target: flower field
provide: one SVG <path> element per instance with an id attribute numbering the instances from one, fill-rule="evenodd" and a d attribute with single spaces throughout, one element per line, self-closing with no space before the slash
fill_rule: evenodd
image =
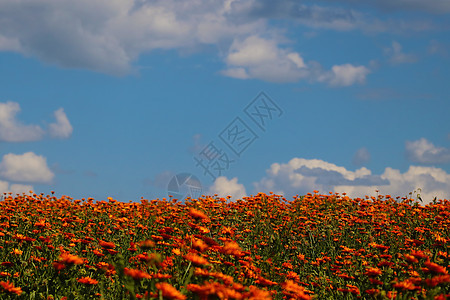
<path id="1" fill-rule="evenodd" d="M 78 200 L 65 196 L 57 198 L 52 195 L 4 195 L 0 203 L 0 299 L 276 299 L 450 299 L 450 276 L 448 272 L 450 261 L 450 200 L 440 200 L 424 206 L 408 198 L 393 198 L 389 195 L 351 199 L 345 195 L 331 194 L 322 195 L 316 192 L 288 200 L 273 194 L 261 194 L 235 201 L 217 197 L 205 197 L 182 202 L 172 198 L 166 201 L 142 199 L 138 202 L 121 203 L 109 197 L 107 201 L 95 201 L 91 198 Z"/>

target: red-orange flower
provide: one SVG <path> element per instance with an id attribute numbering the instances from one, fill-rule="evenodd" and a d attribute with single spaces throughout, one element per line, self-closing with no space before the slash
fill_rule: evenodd
<path id="1" fill-rule="evenodd" d="M 284 290 L 285 295 L 294 297 L 294 299 L 309 300 L 311 299 L 311 296 L 307 295 L 305 292 L 305 288 L 296 284 L 296 283 L 290 280 L 285 281 L 287 282 L 282 283 L 282 286 Z"/>
<path id="2" fill-rule="evenodd" d="M 208 265 L 209 263 L 209 261 L 203 257 L 200 256 L 193 253 L 188 253 L 188 254 L 184 256 L 184 258 L 190 261 L 195 265 L 199 265 L 197 266 L 204 265 Z"/>
<path id="3" fill-rule="evenodd" d="M 98 284 L 98 281 L 89 277 L 83 277 L 76 280 L 80 283 L 82 283 L 88 285 L 94 285 Z"/>
<path id="4" fill-rule="evenodd" d="M 193 239 L 192 242 L 192 248 L 199 250 L 200 252 L 204 252 L 205 250 L 209 248 L 209 247 L 203 240 L 199 239 Z"/>
<path id="5" fill-rule="evenodd" d="M 256 279 L 256 283 L 261 285 L 266 286 L 277 285 L 277 282 L 272 281 L 268 279 L 261 277 L 259 277 L 257 281 Z"/>
<path id="6" fill-rule="evenodd" d="M 227 254 L 235 256 L 240 256 L 244 255 L 242 254 L 240 246 L 236 242 L 232 241 L 228 241 L 230 242 L 225 242 L 225 245 L 219 251 L 224 254 Z"/>
<path id="7" fill-rule="evenodd" d="M 138 269 L 134 269 L 124 268 L 124 274 L 131 277 L 136 280 L 139 280 L 145 278 L 149 279 L 151 278 L 150 274 L 147 273 Z"/>
<path id="8" fill-rule="evenodd" d="M 156 288 L 160 290 L 162 293 L 163 297 L 170 299 L 177 300 L 185 300 L 186 298 L 186 296 L 182 294 L 170 284 L 163 282 L 159 282 L 161 283 L 156 283 Z"/>
<path id="9" fill-rule="evenodd" d="M 424 263 L 424 264 L 430 272 L 440 274 L 448 274 L 446 268 L 435 263 L 428 261 Z"/>
<path id="10" fill-rule="evenodd" d="M 10 281 L 5 282 L 1 281 L 0 284 L 0 288 L 1 286 L 2 291 L 12 294 L 20 295 L 22 293 L 22 289 L 19 287 L 15 287 L 14 284 L 9 282 Z"/>
<path id="11" fill-rule="evenodd" d="M 418 288 L 418 287 L 414 285 L 414 283 L 410 280 L 408 279 L 401 282 L 393 284 L 393 286 L 395 289 L 406 290 L 414 290 Z"/>
<path id="12" fill-rule="evenodd" d="M 57 262 L 53 262 L 53 267 L 57 270 L 61 270 L 68 266 L 77 265 L 81 264 L 84 262 L 83 259 L 75 255 L 73 255 L 65 252 L 60 255 L 58 260 Z"/>
<path id="13" fill-rule="evenodd" d="M 194 208 L 190 208 L 189 213 L 190 216 L 195 219 L 208 219 L 207 215 L 201 211 Z"/>
<path id="14" fill-rule="evenodd" d="M 370 277 L 374 277 L 378 276 L 382 274 L 382 271 L 380 269 L 376 268 L 369 268 L 367 269 L 366 270 L 365 275 L 369 276 Z"/>
<path id="15" fill-rule="evenodd" d="M 99 244 L 102 248 L 109 249 L 114 249 L 116 247 L 114 243 L 113 242 L 109 242 L 101 240 L 100 239 Z"/>

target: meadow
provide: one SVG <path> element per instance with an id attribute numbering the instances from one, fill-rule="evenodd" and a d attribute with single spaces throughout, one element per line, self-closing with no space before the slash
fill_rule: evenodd
<path id="1" fill-rule="evenodd" d="M 97 201 L 91 198 L 75 200 L 67 196 L 57 197 L 43 194 L 3 195 L 0 206 L 0 299 L 7 299 L 247 299 L 450 299 L 450 276 L 448 272 L 450 261 L 450 200 L 437 200 L 425 205 L 409 197 L 394 197 L 383 195 L 353 199 L 338 193 L 319 194 L 315 192 L 289 199 L 273 194 L 260 194 L 235 201 L 215 196 L 181 201 L 176 199 L 154 200 L 142 199 L 138 202 L 123 203 L 110 198 L 104 201 Z"/>

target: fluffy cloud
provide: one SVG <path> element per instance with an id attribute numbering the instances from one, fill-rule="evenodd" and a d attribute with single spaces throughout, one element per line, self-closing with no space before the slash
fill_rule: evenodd
<path id="1" fill-rule="evenodd" d="M 155 1 L 136 1 L 132 0 L 118 1 L 92 0 L 68 1 L 26 0 L 21 2 L 0 1 L 0 49 L 17 51 L 27 55 L 34 56 L 44 61 L 70 68 L 84 68 L 117 75 L 128 74 L 131 70 L 131 63 L 137 59 L 140 54 L 157 49 L 171 49 L 194 48 L 203 45 L 214 44 L 219 45 L 232 37 L 259 31 L 265 28 L 265 20 L 248 21 L 228 18 L 233 0 L 222 1 L 194 0 L 181 2 L 173 0 Z"/>
<path id="2" fill-rule="evenodd" d="M 413 63 L 417 61 L 417 57 L 415 55 L 411 54 L 407 54 L 402 52 L 402 46 L 397 41 L 393 41 L 392 43 L 392 47 L 386 48 L 384 49 L 385 55 L 389 56 L 389 60 L 392 64 Z"/>
<path id="3" fill-rule="evenodd" d="M 10 142 L 15 142 L 32 141 L 41 139 L 44 135 L 44 131 L 40 127 L 36 125 L 27 125 L 23 124 L 16 119 L 16 114 L 20 111 L 20 107 L 18 103 L 12 102 L 7 102 L 5 103 L 0 103 L 0 140 Z"/>
<path id="4" fill-rule="evenodd" d="M 49 183 L 53 180 L 54 175 L 47 165 L 46 158 L 32 152 L 28 152 L 21 155 L 12 154 L 12 153 L 4 155 L 2 160 L 0 163 L 0 177 L 7 180 L 22 182 Z"/>
<path id="5" fill-rule="evenodd" d="M 299 53 L 279 48 L 276 41 L 263 38 L 254 35 L 241 40 L 235 40 L 231 46 L 228 54 L 225 60 L 227 64 L 231 67 L 223 72 L 223 74 L 229 76 L 242 79 L 253 78 L 261 79 L 266 81 L 275 82 L 293 82 L 308 76 L 308 72 L 305 67 L 305 63 Z"/>
<path id="6" fill-rule="evenodd" d="M 385 194 L 389 194 L 397 196 L 405 196 L 409 193 L 420 188 L 422 197 L 425 202 L 429 202 L 436 196 L 442 199 L 450 197 L 448 193 L 450 190 L 450 175 L 441 169 L 429 167 L 422 167 L 412 166 L 404 173 L 392 168 L 387 167 L 382 175 L 372 175 L 371 171 L 363 167 L 355 171 L 351 171 L 331 163 L 316 159 L 309 159 L 295 158 L 285 164 L 274 163 L 266 172 L 268 174 L 258 182 L 254 183 L 255 192 L 267 192 L 271 191 L 277 194 L 282 194 L 288 197 L 292 196 L 305 194 L 314 190 L 318 190 L 324 193 L 331 191 L 345 193 L 352 197 L 363 197 L 366 195 L 374 195 L 376 189 Z"/>
<path id="7" fill-rule="evenodd" d="M 0 103 L 0 141 L 13 142 L 19 142 L 34 141 L 42 139 L 46 133 L 39 125 L 26 125 L 16 119 L 16 115 L 21 109 L 18 103 L 9 101 L 5 103 Z M 72 127 L 63 109 L 61 108 L 54 112 L 56 123 L 49 124 L 49 132 L 51 137 L 56 138 L 66 138 L 70 136 L 72 132 Z"/>
<path id="8" fill-rule="evenodd" d="M 408 196 L 409 192 L 415 191 L 420 193 L 424 203 L 430 202 L 436 197 L 439 199 L 450 199 L 450 175 L 440 168 L 428 167 L 410 166 L 406 172 L 402 173 L 398 170 L 390 168 L 386 168 L 384 172 L 380 177 L 388 181 L 390 183 L 385 186 L 350 186 L 337 186 L 334 191 L 341 192 L 346 192 L 351 195 L 361 196 L 373 194 L 373 190 L 378 190 L 383 194 L 389 194 L 395 196 Z"/>
<path id="9" fill-rule="evenodd" d="M 364 83 L 366 76 L 370 73 L 369 69 L 363 66 L 354 66 L 350 64 L 338 65 L 333 66 L 330 71 L 326 71 L 316 62 L 305 63 L 300 53 L 280 48 L 276 40 L 264 38 L 254 35 L 241 40 L 235 40 L 230 48 L 229 52 L 225 60 L 229 68 L 223 71 L 222 74 L 232 77 L 242 79 L 254 78 L 272 82 L 294 82 L 304 79 L 314 82 L 323 82 L 327 83 L 331 86 L 348 86 L 358 83 Z"/>
<path id="10" fill-rule="evenodd" d="M 73 129 L 62 107 L 56 111 L 54 113 L 56 119 L 56 123 L 53 123 L 49 125 L 49 132 L 52 137 L 57 138 L 68 138 L 72 133 Z"/>
<path id="11" fill-rule="evenodd" d="M 207 194 L 212 195 L 216 194 L 221 197 L 225 197 L 229 195 L 234 199 L 239 199 L 246 196 L 246 191 L 244 185 L 238 183 L 238 179 L 236 177 L 229 180 L 226 177 L 222 176 L 215 179 L 213 186 L 212 184 Z"/>
<path id="12" fill-rule="evenodd" d="M 329 85 L 334 86 L 348 86 L 352 85 L 356 83 L 364 83 L 367 75 L 371 72 L 367 67 L 363 66 L 354 66 L 350 64 L 345 64 L 343 65 L 337 65 L 333 66 L 331 71 L 323 74 L 319 76 L 319 81 L 323 81 L 328 82 Z"/>
<path id="13" fill-rule="evenodd" d="M 311 63 L 305 64 L 300 53 L 279 47 L 279 42 L 287 40 L 282 31 L 272 25 L 270 21 L 279 19 L 292 20 L 312 29 L 320 28 L 340 31 L 361 29 L 373 32 L 397 30 L 401 28 L 423 30 L 431 29 L 427 24 L 400 24 L 372 19 L 365 14 L 351 9 L 312 5 L 291 0 L 285 1 L 228 0 L 224 1 L 202 0 L 188 0 L 181 2 L 173 0 L 142 1 L 134 0 L 117 1 L 95 0 L 66 1 L 44 0 L 26 0 L 22 1 L 0 1 L 0 50 L 20 52 L 25 55 L 36 57 L 46 62 L 70 68 L 83 68 L 116 75 L 124 75 L 133 72 L 133 63 L 137 61 L 140 55 L 158 49 L 198 50 L 211 45 L 217 47 L 227 66 L 221 73 L 227 76 L 240 79 L 254 78 L 274 82 L 293 82 L 304 79 L 325 82 L 332 86 L 345 86 L 363 82 L 369 71 L 366 67 L 347 64 L 333 66 L 329 72 L 321 72 Z M 268 35 L 272 38 L 259 38 Z"/>
<path id="14" fill-rule="evenodd" d="M 450 149 L 445 148 L 441 147 L 437 147 L 426 139 L 422 138 L 415 141 L 407 141 L 405 144 L 406 154 L 407 158 L 414 162 L 426 164 L 433 164 L 446 163 L 450 162 Z"/>
<path id="15" fill-rule="evenodd" d="M 7 193 L 11 192 L 13 195 L 18 194 L 26 193 L 33 189 L 33 186 L 29 185 L 17 184 L 9 184 L 8 182 L 0 180 L 0 197 L 4 194 L 2 193 Z"/>

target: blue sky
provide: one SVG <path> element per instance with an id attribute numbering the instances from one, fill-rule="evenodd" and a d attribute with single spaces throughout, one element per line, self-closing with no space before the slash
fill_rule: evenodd
<path id="1" fill-rule="evenodd" d="M 324 193 L 331 191 L 358 197 L 380 193 L 403 197 L 419 188 L 426 203 L 435 197 L 448 199 L 450 192 L 450 88 L 450 3 L 446 0 L 413 0 L 257 1 L 253 0 L 199 1 L 94 0 L 70 1 L 27 0 L 23 1 L 0 0 L 0 192 L 20 193 L 30 191 L 46 194 L 53 190 L 57 196 L 66 195 L 77 199 L 91 197 L 101 201 L 109 197 L 124 201 L 167 197 L 169 184 L 175 175 L 185 173 L 193 175 L 180 189 L 180 195 L 201 183 L 202 194 L 239 197 L 271 191 L 289 198 L 317 190 Z"/>

